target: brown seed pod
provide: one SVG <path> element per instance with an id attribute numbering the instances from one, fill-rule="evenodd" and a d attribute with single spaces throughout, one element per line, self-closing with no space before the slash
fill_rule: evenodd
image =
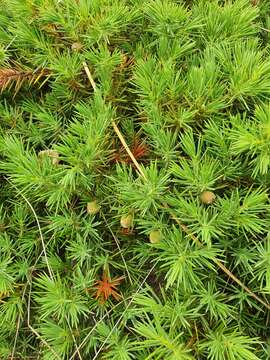
<path id="1" fill-rule="evenodd" d="M 130 213 L 129 215 L 123 215 L 120 220 L 121 227 L 124 228 L 129 229 L 133 227 L 133 217 Z"/>
<path id="2" fill-rule="evenodd" d="M 46 156 L 51 158 L 52 160 L 52 164 L 55 165 L 59 164 L 59 154 L 56 150 L 52 150 L 48 149 L 50 150 L 43 150 L 38 153 L 38 156 L 42 158 Z"/>
<path id="3" fill-rule="evenodd" d="M 211 204 L 215 201 L 216 197 L 216 196 L 213 192 L 209 191 L 203 191 L 200 196 L 200 199 L 203 204 L 207 204 L 207 205 Z"/>
<path id="4" fill-rule="evenodd" d="M 71 46 L 72 51 L 77 52 L 81 51 L 83 47 L 83 46 L 84 45 L 79 42 L 74 42 Z"/>
<path id="5" fill-rule="evenodd" d="M 93 215 L 97 214 L 100 211 L 101 207 L 97 202 L 95 199 L 94 201 L 87 203 L 87 213 Z"/>
<path id="6" fill-rule="evenodd" d="M 259 5 L 260 1 L 261 0 L 251 0 L 251 4 L 254 6 L 255 6 Z"/>
<path id="7" fill-rule="evenodd" d="M 156 244 L 161 242 L 159 241 L 161 241 L 163 237 L 160 231 L 158 230 L 155 230 L 151 231 L 149 235 L 149 239 L 152 244 Z"/>

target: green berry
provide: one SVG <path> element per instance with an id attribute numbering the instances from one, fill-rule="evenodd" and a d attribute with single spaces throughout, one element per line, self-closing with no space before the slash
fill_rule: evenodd
<path id="1" fill-rule="evenodd" d="M 160 242 L 162 239 L 163 238 L 161 232 L 158 230 L 153 230 L 155 231 L 151 231 L 149 235 L 149 239 L 152 244 L 155 244 L 160 243 Z"/>
<path id="2" fill-rule="evenodd" d="M 96 214 L 100 211 L 101 207 L 97 202 L 96 200 L 93 201 L 88 203 L 87 206 L 87 212 L 88 214 L 92 214 L 92 215 Z"/>

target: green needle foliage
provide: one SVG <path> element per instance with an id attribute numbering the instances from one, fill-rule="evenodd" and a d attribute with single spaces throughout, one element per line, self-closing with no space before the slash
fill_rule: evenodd
<path id="1" fill-rule="evenodd" d="M 269 312 L 270 308 L 270 208 L 269 197 L 270 175 L 270 2 L 261 0 L 0 0 L 0 354 L 0 359 L 81 360 L 91 359 L 130 360 L 266 360 L 270 358 Z"/>

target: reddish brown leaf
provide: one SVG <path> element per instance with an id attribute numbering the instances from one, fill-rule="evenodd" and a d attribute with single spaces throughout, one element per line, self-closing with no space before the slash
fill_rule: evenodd
<path id="1" fill-rule="evenodd" d="M 121 295 L 117 292 L 117 288 L 118 286 L 124 278 L 124 276 L 112 279 L 108 276 L 106 272 L 104 272 L 101 280 L 97 280 L 95 284 L 94 283 L 95 294 L 95 298 L 99 300 L 101 304 L 102 303 L 106 302 L 111 295 L 115 300 L 119 300 L 121 299 Z"/>

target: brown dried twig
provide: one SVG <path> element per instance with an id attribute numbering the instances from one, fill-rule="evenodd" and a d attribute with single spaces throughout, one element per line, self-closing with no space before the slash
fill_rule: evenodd
<path id="1" fill-rule="evenodd" d="M 31 84 L 35 83 L 42 77 L 46 77 L 50 74 L 49 70 L 45 69 L 35 70 L 29 70 L 27 71 L 19 69 L 13 68 L 4 68 L 0 69 L 0 90 L 1 92 L 10 87 L 15 83 L 15 96 L 19 90 L 24 82 L 27 81 Z M 45 83 L 43 82 L 42 86 Z"/>

